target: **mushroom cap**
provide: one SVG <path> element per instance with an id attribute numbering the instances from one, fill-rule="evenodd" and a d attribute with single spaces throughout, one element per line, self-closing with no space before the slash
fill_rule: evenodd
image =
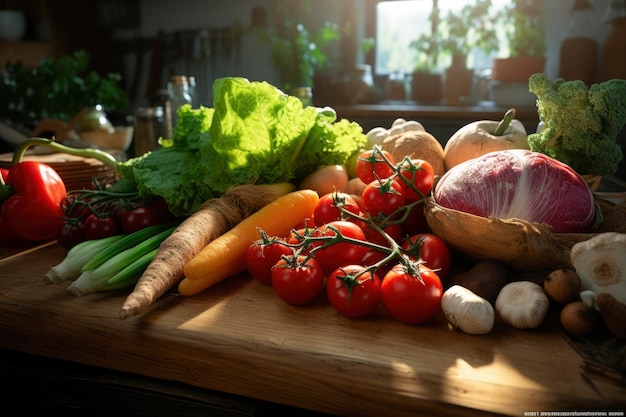
<path id="1" fill-rule="evenodd" d="M 570 259 L 573 266 L 581 279 L 581 291 L 590 290 L 596 293 L 610 293 L 618 301 L 626 304 L 626 233 L 606 232 L 597 235 L 585 241 L 576 243 L 570 250 Z"/>

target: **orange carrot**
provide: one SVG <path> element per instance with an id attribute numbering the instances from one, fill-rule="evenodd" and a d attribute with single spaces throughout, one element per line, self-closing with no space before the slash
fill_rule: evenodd
<path id="1" fill-rule="evenodd" d="M 199 210 L 183 221 L 171 235 L 162 242 L 154 258 L 137 282 L 134 289 L 124 302 L 119 313 L 121 319 L 129 318 L 145 310 L 157 299 L 183 279 L 183 272 L 185 265 L 213 240 L 226 232 L 246 218 L 277 198 L 293 191 L 296 187 L 288 182 L 270 185 L 243 185 L 234 187 L 222 196 L 208 200 Z"/>
<path id="2" fill-rule="evenodd" d="M 303 219 L 312 217 L 313 210 L 319 199 L 318 195 L 314 190 L 304 189 L 287 194 L 270 203 L 238 224 L 229 231 L 211 242 L 185 266 L 184 271 L 185 278 L 179 283 L 178 289 L 180 294 L 189 296 L 199 293 L 228 277 L 245 271 L 245 254 L 249 245 L 260 238 L 258 227 L 271 236 L 277 235 L 284 236 L 292 229 L 302 223 Z"/>

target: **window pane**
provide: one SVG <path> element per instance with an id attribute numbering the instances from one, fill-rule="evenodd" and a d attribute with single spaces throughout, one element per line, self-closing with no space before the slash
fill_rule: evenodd
<path id="1" fill-rule="evenodd" d="M 423 34 L 431 32 L 430 16 L 433 6 L 433 0 L 403 0 L 401 1 L 382 1 L 377 4 L 376 17 L 376 65 L 375 70 L 377 74 L 387 74 L 393 72 L 401 72 L 408 73 L 413 72 L 417 58 L 417 53 L 409 44 Z M 481 51 L 474 51 L 469 58 L 472 67 L 478 70 L 489 68 L 493 57 L 499 54 L 506 54 L 509 46 L 503 43 L 500 51 L 487 56 Z M 475 0 L 439 0 L 440 16 L 445 16 L 449 12 L 458 11 L 468 3 L 472 4 Z M 513 0 L 492 0 L 494 10 L 502 8 Z M 439 70 L 442 70 L 449 64 L 441 61 Z"/>

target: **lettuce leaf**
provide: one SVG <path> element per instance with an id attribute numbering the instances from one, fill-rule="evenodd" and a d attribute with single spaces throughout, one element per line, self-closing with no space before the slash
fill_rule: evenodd
<path id="1" fill-rule="evenodd" d="M 344 164 L 352 154 L 366 144 L 366 138 L 359 124 L 345 120 L 338 120 L 335 111 L 329 108 L 304 107 L 298 98 L 284 93 L 267 82 L 251 82 L 245 78 L 229 77 L 216 80 L 213 85 L 214 107 L 193 109 L 188 105 L 181 108 L 178 113 L 179 118 L 171 138 L 162 138 L 160 149 L 120 164 L 123 179 L 119 187 L 134 186 L 141 195 L 158 195 L 164 198 L 173 214 L 179 216 L 193 213 L 208 199 L 221 195 L 234 185 L 256 183 L 298 182 L 310 173 L 323 166 L 333 164 Z"/>

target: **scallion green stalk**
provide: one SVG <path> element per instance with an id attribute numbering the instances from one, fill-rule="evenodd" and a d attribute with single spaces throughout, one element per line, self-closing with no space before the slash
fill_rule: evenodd
<path id="1" fill-rule="evenodd" d="M 71 248 L 67 253 L 64 259 L 58 264 L 54 266 L 44 275 L 44 284 L 50 284 L 67 280 L 75 280 L 81 274 L 83 266 L 95 256 L 121 239 L 126 235 L 121 234 L 105 238 L 85 241 L 78 244 Z"/>
<path id="2" fill-rule="evenodd" d="M 123 270 L 127 268 L 147 254 L 158 248 L 162 242 L 175 230 L 176 226 L 170 226 L 169 228 L 141 242 L 133 247 L 129 248 L 118 253 L 109 258 L 96 268 L 87 270 L 83 269 L 81 274 L 66 290 L 74 295 L 81 296 L 90 293 L 111 289 L 107 282 L 118 274 L 124 274 Z M 114 279 L 119 284 L 129 277 L 122 275 Z"/>

